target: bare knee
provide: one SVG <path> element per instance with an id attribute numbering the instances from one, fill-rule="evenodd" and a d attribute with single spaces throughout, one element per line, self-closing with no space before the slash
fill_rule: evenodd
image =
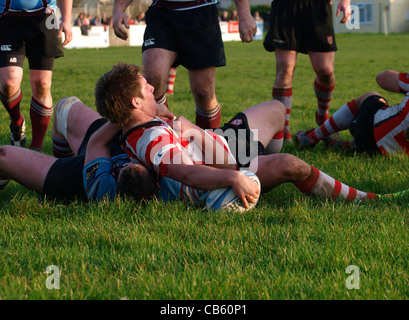
<path id="1" fill-rule="evenodd" d="M 211 88 L 207 88 L 201 87 L 203 88 L 195 88 L 193 89 L 193 93 L 196 104 L 200 109 L 207 110 L 212 110 L 217 104 L 218 103 L 216 98 L 215 93 Z"/>
<path id="2" fill-rule="evenodd" d="M 1 162 L 9 160 L 7 159 L 8 155 L 8 152 L 10 148 L 15 148 L 15 147 L 8 145 L 2 145 L 4 146 L 0 146 L 0 165 L 1 163 Z"/>
<path id="3" fill-rule="evenodd" d="M 276 77 L 274 85 L 277 88 L 288 88 L 292 87 L 293 76 L 295 71 L 295 64 L 286 63 L 278 68 L 277 67 Z"/>
<path id="4" fill-rule="evenodd" d="M 50 94 L 51 90 L 51 84 L 46 81 L 39 79 L 32 82 L 34 94 L 38 99 L 43 99 L 47 98 Z"/>
<path id="5" fill-rule="evenodd" d="M 335 79 L 334 70 L 332 66 L 325 66 L 315 71 L 318 79 L 322 84 L 331 85 L 335 82 Z"/>
<path id="6" fill-rule="evenodd" d="M 387 70 L 380 72 L 376 77 L 376 81 L 382 88 L 382 85 L 385 81 L 390 80 L 391 75 L 395 74 L 398 72 L 391 70 Z"/>
<path id="7" fill-rule="evenodd" d="M 374 95 L 381 96 L 378 92 L 373 91 L 369 91 L 371 92 L 368 92 L 361 96 L 355 99 L 356 104 L 358 108 L 359 108 L 364 101 L 369 97 Z"/>
<path id="8" fill-rule="evenodd" d="M 17 92 L 20 88 L 20 82 L 15 78 L 9 78 L 2 81 L 1 91 L 0 93 L 4 96 L 8 98 L 11 97 L 17 93 Z"/>
<path id="9" fill-rule="evenodd" d="M 304 181 L 309 175 L 311 170 L 309 165 L 300 159 L 293 155 L 289 154 L 282 154 L 283 158 L 282 159 L 282 174 L 285 180 L 289 182 L 297 182 Z"/>

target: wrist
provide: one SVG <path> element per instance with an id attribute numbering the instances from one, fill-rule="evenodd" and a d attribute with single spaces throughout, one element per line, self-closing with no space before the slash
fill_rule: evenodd
<path id="1" fill-rule="evenodd" d="M 228 185 L 232 187 L 238 183 L 240 173 L 239 171 L 231 170 L 226 170 L 227 172 L 227 181 Z"/>

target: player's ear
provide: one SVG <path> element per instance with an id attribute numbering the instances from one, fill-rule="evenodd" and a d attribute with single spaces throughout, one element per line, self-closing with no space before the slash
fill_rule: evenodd
<path id="1" fill-rule="evenodd" d="M 142 99 L 138 97 L 134 97 L 133 99 L 132 97 L 131 103 L 134 108 L 139 109 L 142 107 Z"/>

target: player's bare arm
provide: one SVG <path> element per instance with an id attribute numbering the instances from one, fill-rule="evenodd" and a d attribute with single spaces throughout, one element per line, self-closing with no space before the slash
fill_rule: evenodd
<path id="1" fill-rule="evenodd" d="M 107 122 L 92 135 L 87 145 L 86 153 L 85 158 L 85 165 L 97 158 L 102 157 L 111 158 L 111 154 L 110 151 L 109 146 L 113 137 L 122 129 L 116 125 L 111 123 L 112 122 Z"/>
<path id="2" fill-rule="evenodd" d="M 257 31 L 257 24 L 255 20 L 251 14 L 250 8 L 250 4 L 249 0 L 234 0 L 237 10 L 239 17 L 239 27 L 240 37 L 243 42 L 251 42 L 253 39 Z"/>
<path id="3" fill-rule="evenodd" d="M 255 203 L 257 198 L 258 200 L 260 194 L 260 190 L 257 184 L 250 178 L 237 171 L 229 170 L 224 170 L 202 165 L 176 164 L 170 164 L 167 168 L 167 177 L 181 182 L 191 187 L 204 190 L 211 190 L 226 187 L 231 187 L 235 193 L 242 202 L 245 208 L 249 208 L 248 202 Z"/>
<path id="4" fill-rule="evenodd" d="M 232 156 L 224 147 L 224 146 L 217 142 L 208 134 L 201 128 L 191 122 L 183 116 L 178 116 L 174 122 L 170 124 L 175 131 L 178 132 L 183 139 L 194 141 L 201 143 L 199 146 L 203 155 L 204 155 L 206 164 L 217 168 L 235 170 L 236 168 L 236 162 Z"/>
<path id="5" fill-rule="evenodd" d="M 125 9 L 131 4 L 133 0 L 115 0 L 113 8 L 113 25 L 114 31 L 116 36 L 124 40 L 127 40 L 128 36 L 128 31 L 126 30 L 130 28 L 129 21 L 130 16 L 125 13 Z"/>
<path id="6" fill-rule="evenodd" d="M 58 4 L 61 11 L 62 20 L 59 31 L 58 37 L 61 37 L 62 33 L 64 33 L 64 40 L 62 44 L 64 46 L 71 42 L 73 37 L 72 32 L 71 19 L 72 21 L 72 10 L 73 0 L 59 0 Z"/>
<path id="7" fill-rule="evenodd" d="M 350 0 L 341 0 L 338 5 L 337 8 L 336 15 L 337 17 L 340 16 L 340 13 L 343 12 L 343 17 L 340 23 L 344 24 L 345 22 L 349 20 L 351 15 L 351 11 Z"/>

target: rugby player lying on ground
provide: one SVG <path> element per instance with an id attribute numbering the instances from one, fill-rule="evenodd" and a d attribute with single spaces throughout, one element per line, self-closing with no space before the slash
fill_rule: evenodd
<path id="1" fill-rule="evenodd" d="M 27 188 L 43 195 L 47 198 L 52 198 L 71 201 L 76 200 L 88 201 L 88 197 L 84 189 L 83 174 L 85 154 L 89 139 L 93 133 L 107 122 L 97 112 L 86 106 L 76 97 L 61 99 L 55 104 L 52 136 L 54 157 L 32 150 L 14 146 L 0 146 L 0 188 L 4 188 L 11 178 Z M 109 150 L 110 168 L 109 175 L 112 179 L 105 179 L 106 184 L 100 186 L 100 190 L 94 190 L 94 197 L 102 198 L 106 195 L 119 192 L 132 196 L 137 200 L 153 198 L 158 193 L 157 181 L 144 170 L 138 170 L 138 166 L 131 164 L 127 156 L 116 141 L 111 142 L 105 147 Z M 173 114 L 169 113 L 165 107 L 166 114 L 173 118 Z M 133 181 L 138 182 L 129 185 Z"/>
<path id="2" fill-rule="evenodd" d="M 48 199 L 71 200 L 78 200 L 82 201 L 107 199 L 113 200 L 118 193 L 133 197 L 136 201 L 145 200 L 157 197 L 165 201 L 176 200 L 183 200 L 198 204 L 207 198 L 207 191 L 192 188 L 174 180 L 164 177 L 159 178 L 159 191 L 156 178 L 143 166 L 130 163 L 128 157 L 118 145 L 118 141 L 114 136 L 118 128 L 109 123 L 96 112 L 85 105 L 76 97 L 60 99 L 55 106 L 52 132 L 54 157 L 33 150 L 12 146 L 4 146 L 0 148 L 0 184 L 3 189 L 11 178 L 29 189 L 44 195 Z M 162 109 L 158 114 L 168 121 L 173 118 L 173 114 Z M 321 191 L 326 189 L 321 188 L 313 189 L 312 194 L 322 195 Z M 278 140 L 278 149 L 283 142 Z M 96 142 L 89 141 L 91 136 Z"/>
<path id="3" fill-rule="evenodd" d="M 304 194 L 349 201 L 368 199 L 379 199 L 378 195 L 361 191 L 345 185 L 290 154 L 270 153 L 280 151 L 282 144 L 285 109 L 282 103 L 274 100 L 261 103 L 238 114 L 216 133 L 209 130 L 204 131 L 183 117 L 179 117 L 173 122 L 166 122 L 157 117 L 157 106 L 153 93 L 154 89 L 140 73 L 140 67 L 130 64 L 119 63 L 100 78 L 96 86 L 95 93 L 97 110 L 104 117 L 110 120 L 104 129 L 111 132 L 112 137 L 120 127 L 126 151 L 132 162 L 144 164 L 148 169 L 159 175 L 159 179 L 167 177 L 194 188 L 208 190 L 225 187 L 231 187 L 247 209 L 249 202 L 255 203 L 261 193 L 255 183 L 248 177 L 240 173 L 237 169 L 244 168 L 256 173 L 261 183 L 262 191 L 266 192 L 285 182 L 292 182 Z M 240 156 L 240 150 L 251 156 L 249 157 Z M 244 139 L 240 134 L 241 130 L 246 133 Z M 253 136 L 256 131 L 259 137 Z"/>
<path id="4" fill-rule="evenodd" d="M 295 139 L 300 148 L 314 147 L 319 142 L 323 140 L 331 147 L 339 149 L 352 150 L 374 154 L 379 153 L 386 155 L 402 152 L 409 154 L 409 73 L 401 73 L 391 70 L 386 70 L 377 75 L 376 79 L 381 88 L 392 92 L 401 93 L 405 95 L 402 101 L 398 104 L 389 106 L 385 99 L 377 92 L 369 92 L 345 104 L 339 109 L 326 121 L 320 126 L 316 128 L 308 130 L 303 130 L 296 133 Z M 351 141 L 341 141 L 330 137 L 333 133 L 349 129 L 354 139 Z"/>

